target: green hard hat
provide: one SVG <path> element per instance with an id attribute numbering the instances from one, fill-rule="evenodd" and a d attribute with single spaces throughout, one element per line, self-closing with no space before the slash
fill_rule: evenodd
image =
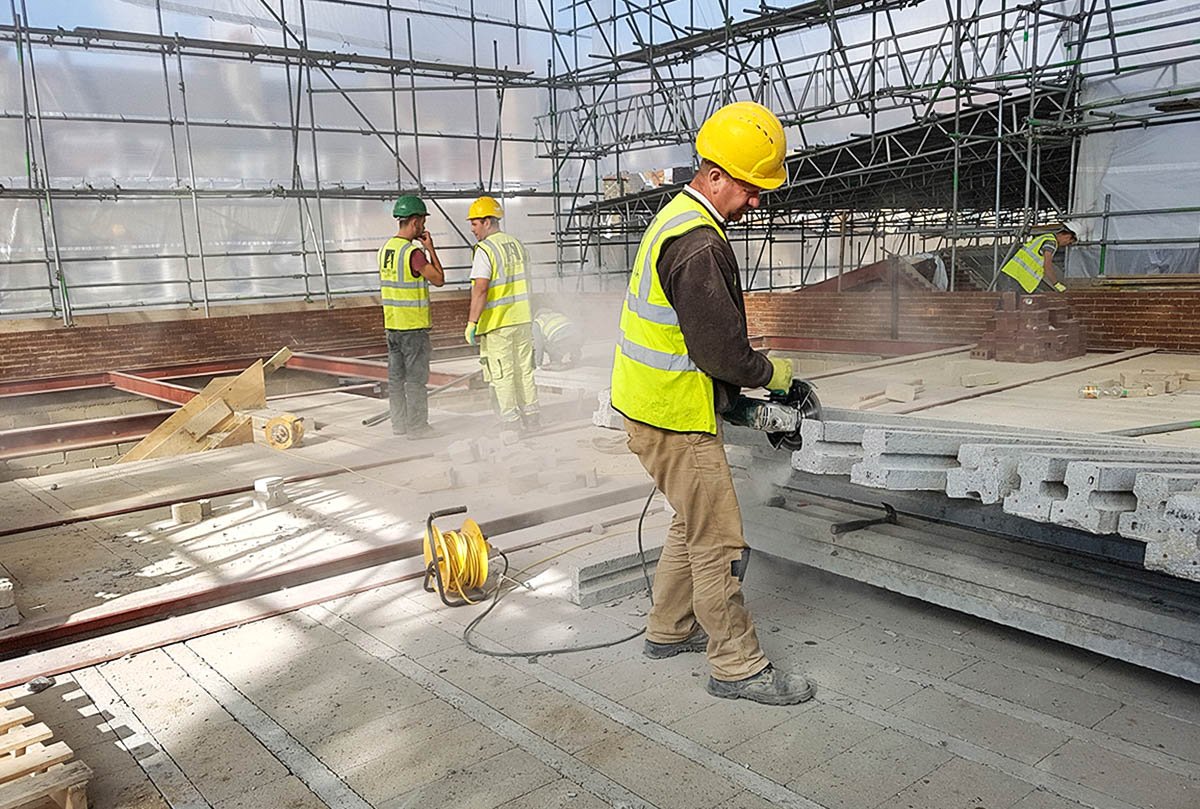
<path id="1" fill-rule="evenodd" d="M 393 207 L 392 213 L 393 217 L 400 219 L 406 218 L 417 215 L 427 215 L 428 213 L 426 206 L 420 198 L 410 195 L 398 198 Z"/>

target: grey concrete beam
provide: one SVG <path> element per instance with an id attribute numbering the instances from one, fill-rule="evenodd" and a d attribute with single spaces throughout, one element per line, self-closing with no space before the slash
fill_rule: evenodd
<path id="1" fill-rule="evenodd" d="M 1137 504 L 1135 510 L 1121 515 L 1117 532 L 1124 536 L 1154 542 L 1160 541 L 1166 537 L 1167 527 L 1163 520 L 1168 499 L 1175 494 L 1200 490 L 1200 474 L 1180 474 L 1161 472 L 1142 472 L 1137 475 L 1133 489 Z"/>
<path id="2" fill-rule="evenodd" d="M 1145 568 L 1168 573 L 1177 577 L 1200 581 L 1200 492 L 1177 493 L 1169 497 L 1164 510 L 1163 520 L 1166 524 L 1166 535 L 1159 541 L 1147 543 Z"/>
<path id="3" fill-rule="evenodd" d="M 1132 490 L 1138 473 L 1154 471 L 1188 474 L 1200 474 L 1200 462 L 1166 464 L 1160 459 L 1137 463 L 1126 461 L 1073 461 L 1069 463 L 1064 478 L 1068 496 L 1053 504 L 1050 511 L 1050 522 L 1102 534 L 1114 533 L 1118 530 L 1121 513 L 1135 511 L 1137 502 Z"/>

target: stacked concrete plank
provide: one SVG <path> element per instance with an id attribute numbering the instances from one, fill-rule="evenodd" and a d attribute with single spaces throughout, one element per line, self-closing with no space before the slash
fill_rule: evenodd
<path id="1" fill-rule="evenodd" d="M 792 455 L 792 468 L 809 473 L 847 476 L 858 485 L 895 491 L 943 491 L 950 497 L 1003 505 L 1004 512 L 1033 521 L 1056 524 L 1101 535 L 1116 534 L 1148 543 L 1147 567 L 1200 581 L 1200 504 L 1192 520 L 1192 496 L 1200 502 L 1200 451 L 1151 447 L 1134 439 L 1050 431 L 1029 431 L 844 411 L 826 411 L 824 420 L 802 424 L 803 448 Z M 1173 498 L 1178 498 L 1174 512 L 1169 508 Z"/>

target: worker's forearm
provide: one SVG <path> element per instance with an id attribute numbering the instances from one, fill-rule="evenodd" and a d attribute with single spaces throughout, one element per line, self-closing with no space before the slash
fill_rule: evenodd
<path id="1" fill-rule="evenodd" d="M 1043 273 L 1043 278 L 1046 283 L 1053 286 L 1059 283 L 1059 280 L 1053 266 L 1052 262 L 1048 259 L 1044 262 Z"/>
<path id="2" fill-rule="evenodd" d="M 487 290 L 489 285 L 488 281 L 481 279 L 473 279 L 469 314 L 468 321 L 477 323 L 482 313 L 486 300 Z"/>
<path id="3" fill-rule="evenodd" d="M 444 286 L 444 270 L 436 251 L 432 246 L 428 246 L 428 251 L 430 262 L 430 270 L 425 276 L 426 280 L 434 286 L 439 287 Z"/>

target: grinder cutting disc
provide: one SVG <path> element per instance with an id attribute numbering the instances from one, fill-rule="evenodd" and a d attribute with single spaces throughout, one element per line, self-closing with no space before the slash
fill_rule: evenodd
<path id="1" fill-rule="evenodd" d="M 790 389 L 784 394 L 770 394 L 769 400 L 796 409 L 800 416 L 794 431 L 768 433 L 767 438 L 772 447 L 777 449 L 783 447 L 791 451 L 800 450 L 802 442 L 800 425 L 807 419 L 819 419 L 821 414 L 821 406 L 812 383 L 799 379 L 793 379 Z"/>

